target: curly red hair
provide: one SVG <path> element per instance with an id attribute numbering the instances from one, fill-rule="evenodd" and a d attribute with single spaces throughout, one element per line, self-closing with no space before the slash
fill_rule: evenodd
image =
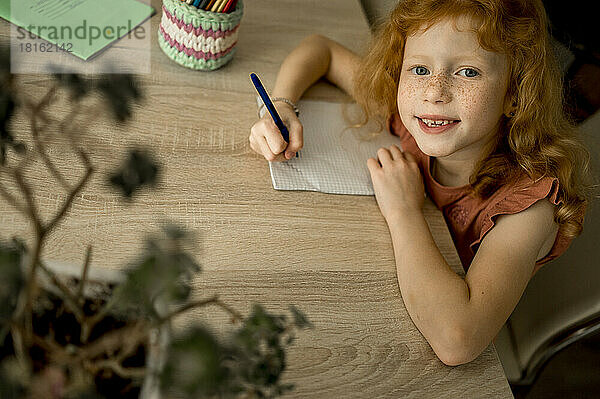
<path id="1" fill-rule="evenodd" d="M 407 37 L 418 30 L 426 29 L 438 21 L 466 16 L 472 19 L 480 45 L 487 50 L 506 54 L 509 64 L 509 82 L 506 97 L 515 107 L 515 117 L 503 117 L 500 130 L 493 148 L 483 155 L 470 178 L 470 184 L 475 194 L 485 198 L 524 171 L 534 180 L 547 176 L 557 177 L 560 182 L 559 197 L 562 201 L 555 209 L 555 220 L 566 236 L 575 237 L 582 232 L 582 214 L 591 195 L 589 153 L 577 136 L 577 130 L 564 111 L 561 73 L 551 47 L 546 13 L 541 0 L 401 0 L 388 18 L 377 31 L 355 79 L 354 96 L 366 112 L 367 120 L 372 115 L 388 116 L 397 112 L 397 89 L 403 60 L 404 46 Z"/>

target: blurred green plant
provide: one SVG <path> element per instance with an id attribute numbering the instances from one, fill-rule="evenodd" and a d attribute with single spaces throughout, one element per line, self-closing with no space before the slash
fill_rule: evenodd
<path id="1" fill-rule="evenodd" d="M 66 279 L 44 264 L 42 251 L 49 232 L 53 231 L 67 215 L 75 198 L 87 185 L 95 169 L 79 134 L 89 123 L 75 123 L 82 111 L 81 100 L 97 93 L 118 123 L 125 123 L 132 116 L 132 105 L 143 101 L 142 91 L 134 77 L 129 75 L 115 75 L 90 78 L 72 74 L 56 74 L 46 94 L 36 101 L 21 96 L 9 67 L 8 50 L 0 47 L 0 178 L 11 180 L 12 185 L 0 184 L 0 197 L 26 217 L 33 226 L 35 239 L 30 248 L 19 238 L 0 243 L 0 399 L 49 398 L 112 398 L 115 394 L 101 388 L 102 380 L 114 375 L 125 381 L 120 392 L 136 395 L 149 377 L 157 379 L 160 391 L 186 398 L 217 397 L 274 398 L 294 387 L 279 381 L 285 368 L 285 347 L 293 343 L 295 330 L 313 327 L 295 306 L 290 306 L 291 317 L 269 314 L 260 304 L 254 304 L 250 315 L 246 318 L 215 296 L 191 301 L 191 280 L 202 268 L 184 249 L 196 240 L 187 232 L 173 225 L 166 225 L 161 235 L 148 238 L 145 249 L 137 261 L 128 266 L 121 281 L 107 283 L 107 294 L 99 298 L 86 298 L 92 247 L 88 247 L 80 278 L 75 281 Z M 129 201 L 144 187 L 155 185 L 161 169 L 148 151 L 132 148 L 125 161 L 106 179 Z M 36 206 L 35 193 L 23 170 L 36 158 L 40 159 L 67 196 L 56 212 L 48 221 L 43 220 Z M 195 325 L 171 337 L 169 326 L 175 317 L 190 310 L 211 305 L 217 306 L 230 315 L 232 322 L 241 325 L 225 337 L 215 336 L 206 327 Z M 46 131 L 52 125 L 67 138 L 71 149 L 85 167 L 76 184 L 70 183 L 49 155 Z M 31 120 L 31 138 L 19 140 L 11 129 L 11 120 L 22 109 Z M 165 334 L 170 337 L 163 360 L 154 365 L 148 364 L 154 334 Z M 72 108 L 62 119 L 56 119 L 45 110 L 61 94 L 67 94 Z M 40 283 L 40 276 L 46 277 L 46 285 Z"/>
<path id="2" fill-rule="evenodd" d="M 119 189 L 126 198 L 131 199 L 134 193 L 143 186 L 148 185 L 155 185 L 159 170 L 157 165 L 148 153 L 138 149 L 133 149 L 129 154 L 128 158 L 119 169 L 116 170 L 109 178 L 111 184 Z"/>

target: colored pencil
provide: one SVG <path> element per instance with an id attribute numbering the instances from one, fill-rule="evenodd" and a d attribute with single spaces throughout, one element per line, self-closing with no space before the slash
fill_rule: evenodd
<path id="1" fill-rule="evenodd" d="M 258 93 L 279 130 L 284 140 L 289 144 L 289 132 L 287 128 L 281 119 L 267 93 L 259 78 L 255 73 L 251 73 L 250 76 L 253 83 Z M 298 152 L 296 152 L 296 157 L 298 157 Z"/>
<path id="2" fill-rule="evenodd" d="M 216 0 L 211 9 L 209 10 L 212 12 L 217 12 L 217 10 L 222 0 Z"/>
<path id="3" fill-rule="evenodd" d="M 217 11 L 217 12 L 222 13 L 224 8 L 225 7 L 228 0 L 222 0 L 222 2 L 221 2 Z"/>
<path id="4" fill-rule="evenodd" d="M 233 0 L 231 5 L 229 9 L 228 8 L 228 12 L 232 12 L 235 11 L 235 10 L 237 6 L 238 0 Z"/>
<path id="5" fill-rule="evenodd" d="M 204 10 L 209 11 L 216 0 L 210 0 L 210 1 L 204 9 Z"/>
<path id="6" fill-rule="evenodd" d="M 223 11 L 224 13 L 228 13 L 230 11 L 232 4 L 235 1 L 233 0 L 228 0 L 226 5 Z"/>

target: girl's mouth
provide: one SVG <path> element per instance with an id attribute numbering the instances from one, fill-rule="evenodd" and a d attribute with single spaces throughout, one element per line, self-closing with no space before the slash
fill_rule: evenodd
<path id="1" fill-rule="evenodd" d="M 428 134 L 438 134 L 446 131 L 453 128 L 460 123 L 460 120 L 444 119 L 431 119 L 416 117 L 419 121 L 419 125 L 424 132 Z"/>

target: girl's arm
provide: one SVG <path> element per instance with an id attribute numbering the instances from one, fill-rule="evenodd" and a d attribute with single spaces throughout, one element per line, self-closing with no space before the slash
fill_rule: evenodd
<path id="1" fill-rule="evenodd" d="M 377 153 L 377 159 L 371 158 L 367 161 L 378 205 L 389 227 L 395 256 L 398 281 L 402 297 L 411 318 L 442 362 L 448 365 L 459 365 L 475 359 L 493 340 L 517 304 L 532 274 L 536 260 L 545 256 L 554 242 L 558 229 L 554 221 L 554 206 L 547 200 L 541 200 L 522 212 L 497 217 L 495 226 L 485 235 L 471 264 L 464 280 L 454 273 L 444 259 L 435 243 L 423 214 L 424 187 L 417 159 L 410 152 L 403 152 L 393 144 L 389 149 L 381 147 Z"/>
<path id="2" fill-rule="evenodd" d="M 338 43 L 321 35 L 311 35 L 303 40 L 285 59 L 280 68 L 274 89 L 272 93 L 273 97 L 284 97 L 296 103 L 307 89 L 322 77 L 344 90 L 347 94 L 352 95 L 353 77 L 360 61 L 359 56 Z"/>
<path id="3" fill-rule="evenodd" d="M 353 88 L 353 78 L 358 67 L 360 59 L 357 55 L 334 41 L 319 35 L 312 35 L 303 40 L 286 58 L 280 68 L 272 96 L 286 98 L 296 103 L 307 89 L 318 80 L 323 77 L 352 96 Z M 283 121 L 288 128 L 290 135 L 289 144 L 285 141 L 274 123 L 267 113 L 252 126 L 249 139 L 250 147 L 269 161 L 274 162 L 284 161 L 292 158 L 297 151 L 303 147 L 303 132 L 302 125 L 290 106 L 284 102 L 275 102 L 274 104 Z"/>
<path id="4" fill-rule="evenodd" d="M 553 219 L 553 206 L 548 200 L 541 200 L 526 210 L 516 214 L 497 217 L 495 225 L 483 239 L 464 280 L 453 272 L 443 258 L 432 237 L 422 212 L 393 216 L 388 220 L 397 266 L 397 274 L 403 299 L 411 318 L 430 344 L 441 361 L 448 365 L 459 365 L 472 361 L 487 348 L 515 308 L 531 277 L 536 260 L 545 256 L 549 249 L 547 243 L 553 243 L 558 228 Z"/>

